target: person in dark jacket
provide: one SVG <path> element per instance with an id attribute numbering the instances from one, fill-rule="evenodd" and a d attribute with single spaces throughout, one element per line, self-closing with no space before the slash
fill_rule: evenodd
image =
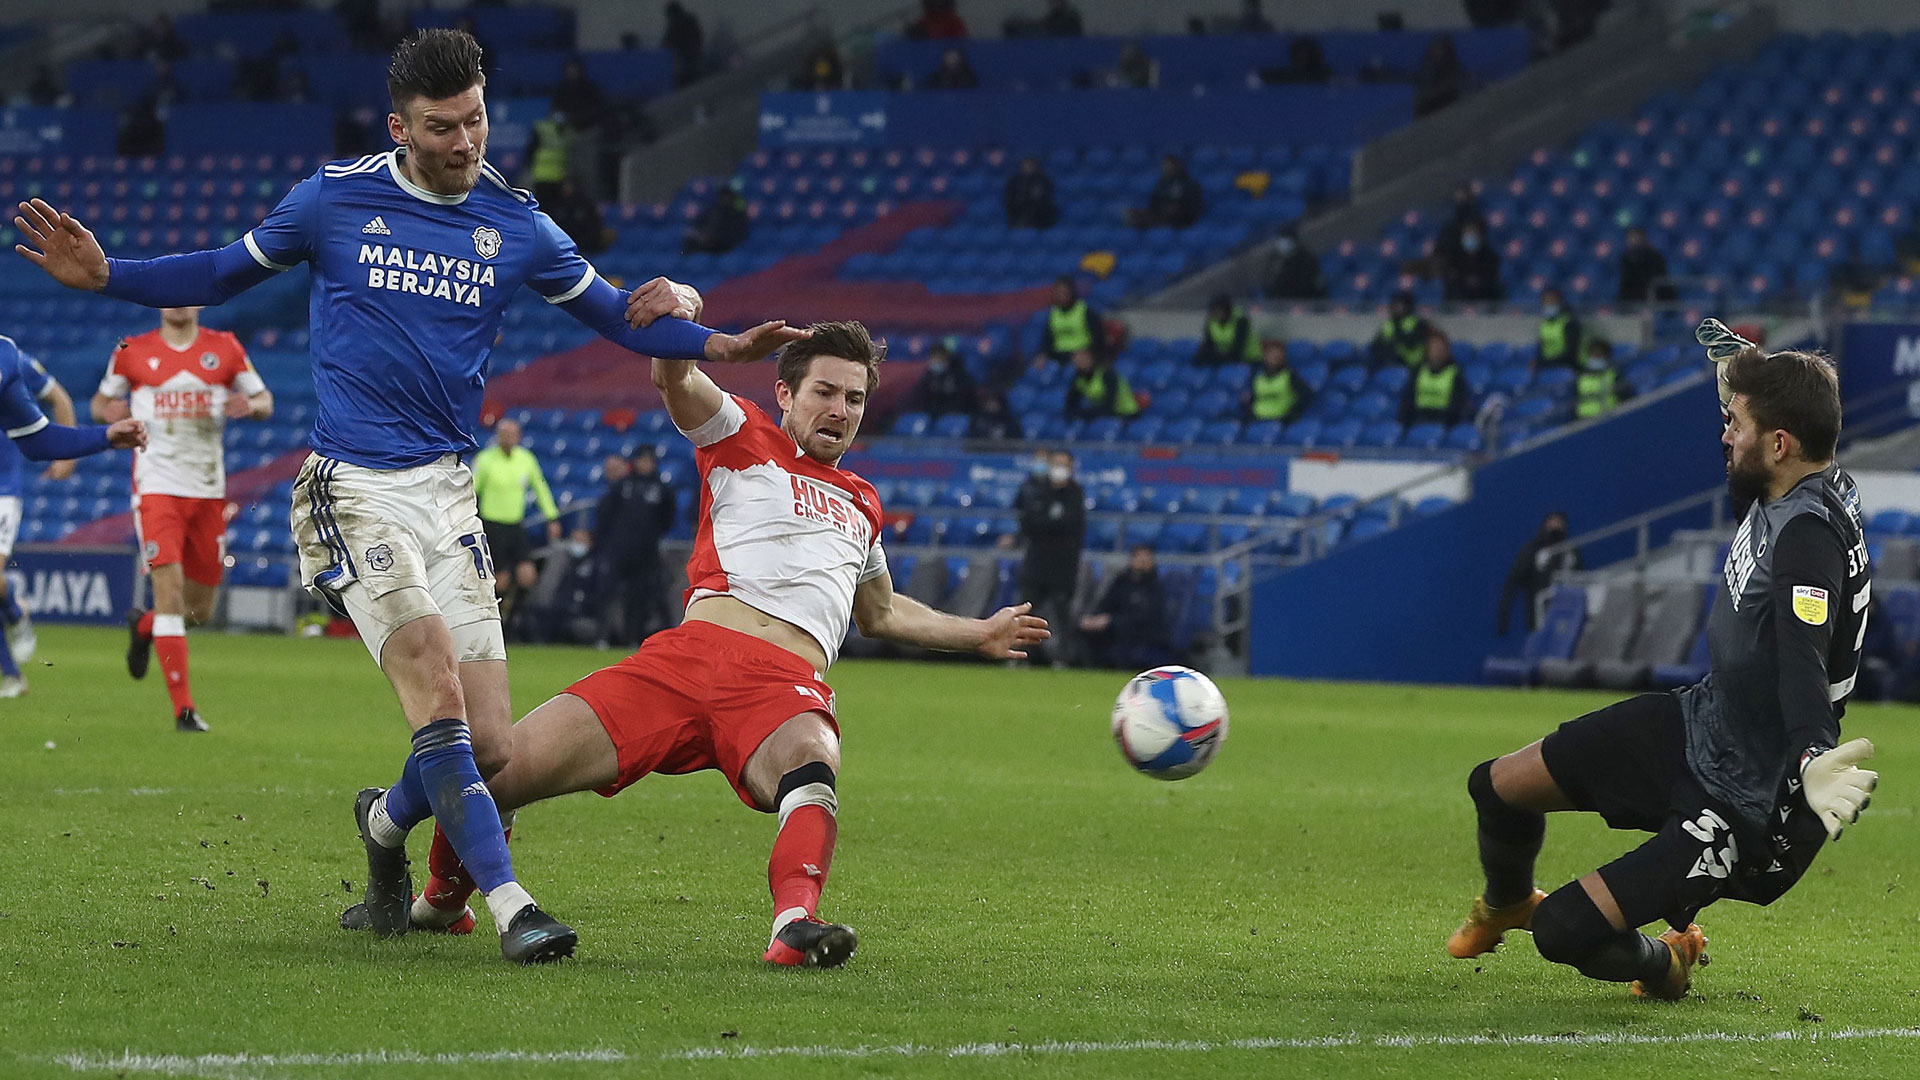
<path id="1" fill-rule="evenodd" d="M 1494 301 L 1502 298 L 1503 290 L 1500 278 L 1500 257 L 1487 240 L 1484 227 L 1476 222 L 1469 222 L 1461 228 L 1458 254 L 1447 261 L 1444 281 L 1446 298 L 1450 300 L 1471 301 Z"/>
<path id="2" fill-rule="evenodd" d="M 975 414 L 979 404 L 977 387 L 964 366 L 953 358 L 947 344 L 935 344 L 930 351 L 923 373 L 913 389 L 913 407 L 934 416 L 952 413 Z"/>
<path id="3" fill-rule="evenodd" d="M 1164 585 L 1159 578 L 1153 548 L 1143 544 L 1133 547 L 1127 570 L 1113 577 L 1095 610 L 1081 617 L 1079 624 L 1094 662 L 1101 667 L 1138 670 L 1175 660 L 1168 636 L 1168 607 Z"/>
<path id="4" fill-rule="evenodd" d="M 968 62 L 963 52 L 955 47 L 945 51 L 938 67 L 925 78 L 923 88 L 930 90 L 955 90 L 976 89 L 980 86 L 979 78 Z"/>
<path id="5" fill-rule="evenodd" d="M 1515 598 L 1523 599 L 1526 629 L 1530 634 L 1538 627 L 1539 599 L 1550 586 L 1556 573 L 1583 569 L 1579 549 L 1569 549 L 1549 556 L 1547 549 L 1566 540 L 1568 533 L 1568 518 L 1563 512 L 1555 511 L 1546 515 L 1538 532 L 1526 543 L 1515 557 L 1501 591 L 1496 623 L 1496 635 L 1503 637 L 1508 633 L 1512 608 Z"/>
<path id="6" fill-rule="evenodd" d="M 1160 177 L 1149 194 L 1146 208 L 1132 212 L 1133 223 L 1138 227 L 1168 226 L 1178 229 L 1186 228 L 1197 222 L 1204 210 L 1204 197 L 1199 184 L 1188 172 L 1179 157 L 1170 154 L 1163 156 Z"/>
<path id="7" fill-rule="evenodd" d="M 1467 71 L 1457 55 L 1452 35 L 1438 34 L 1429 43 L 1415 76 L 1415 116 L 1423 116 L 1443 108 L 1457 100 L 1463 91 L 1467 80 Z"/>
<path id="8" fill-rule="evenodd" d="M 654 448 L 642 444 L 630 463 L 613 455 L 607 462 L 608 489 L 599 502 L 595 518 L 593 550 L 597 558 L 603 598 L 602 633 L 607 639 L 635 645 L 652 632 L 672 625 L 671 613 L 667 610 L 660 544 L 674 522 L 676 510 L 674 492 L 660 479 Z M 620 618 L 611 617 L 617 604 Z"/>
<path id="9" fill-rule="evenodd" d="M 1431 325 L 1417 314 L 1413 293 L 1407 290 L 1398 290 L 1390 297 L 1386 319 L 1369 346 L 1369 365 L 1375 369 L 1398 363 L 1412 371 L 1426 358 L 1426 342 L 1434 331 Z"/>
<path id="10" fill-rule="evenodd" d="M 1428 336 L 1426 362 L 1412 372 L 1403 390 L 1398 415 L 1399 422 L 1404 426 L 1427 423 L 1438 423 L 1449 428 L 1465 420 L 1469 394 L 1466 378 L 1453 358 L 1449 338 L 1435 330 Z"/>
<path id="11" fill-rule="evenodd" d="M 1282 230 L 1273 243 L 1273 258 L 1267 280 L 1266 292 L 1269 298 L 1287 300 L 1323 299 L 1329 294 L 1319 258 L 1302 244 L 1295 229 L 1289 227 Z"/>
<path id="12" fill-rule="evenodd" d="M 1030 478 L 1021 489 L 1017 502 L 1019 537 L 1026 545 L 1020 573 L 1022 594 L 1033 604 L 1033 613 L 1049 618 L 1053 626 L 1064 628 L 1076 588 L 1086 530 L 1085 490 L 1074 478 L 1073 454 L 1063 449 L 1048 453 L 1046 473 Z M 1057 641 L 1028 649 L 1038 661 L 1042 653 L 1057 658 L 1065 645 Z"/>
<path id="13" fill-rule="evenodd" d="M 707 206 L 701 210 L 683 234 L 683 254 L 702 253 L 723 254 L 746 240 L 752 225 L 744 197 L 735 185 L 727 184 L 721 186 Z"/>
<path id="14" fill-rule="evenodd" d="M 1058 212 L 1053 181 L 1044 170 L 1039 158 L 1030 156 L 1022 159 L 1016 172 L 1007 179 L 1003 192 L 1003 202 L 1008 228 L 1048 229 L 1058 222 Z"/>
<path id="15" fill-rule="evenodd" d="M 1250 318 L 1244 309 L 1234 304 L 1227 293 L 1217 293 L 1211 298 L 1202 334 L 1192 361 L 1195 366 L 1209 368 L 1249 363 L 1259 358 L 1259 339 L 1252 330 Z"/>
<path id="16" fill-rule="evenodd" d="M 1641 303 L 1653 300 L 1670 300 L 1673 294 L 1671 287 L 1667 285 L 1668 267 L 1664 255 L 1650 243 L 1644 229 L 1637 226 L 1627 229 L 1622 256 L 1618 298 L 1623 303 Z"/>

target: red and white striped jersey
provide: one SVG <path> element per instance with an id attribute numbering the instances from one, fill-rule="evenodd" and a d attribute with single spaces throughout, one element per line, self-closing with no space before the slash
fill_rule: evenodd
<path id="1" fill-rule="evenodd" d="M 121 341 L 98 388 L 101 396 L 130 399 L 131 416 L 147 423 L 148 447 L 134 456 L 133 492 L 196 498 L 224 498 L 226 494 L 223 447 L 226 402 L 232 392 L 249 397 L 266 389 L 236 337 L 227 332 L 202 328 L 194 340 L 182 348 L 167 343 L 158 329 Z"/>
<path id="2" fill-rule="evenodd" d="M 817 641 L 832 664 L 848 632 L 856 586 L 889 571 L 880 541 L 882 513 L 876 490 L 857 474 L 812 460 L 780 426 L 754 403 L 729 395 L 718 413 L 696 430 L 683 432 L 694 444 L 701 483 L 699 523 L 688 570 L 687 604 L 706 596 L 729 595 L 762 612 L 800 627 Z"/>

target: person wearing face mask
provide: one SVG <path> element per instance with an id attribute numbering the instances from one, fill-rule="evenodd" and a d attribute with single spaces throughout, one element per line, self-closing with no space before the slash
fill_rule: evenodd
<path id="1" fill-rule="evenodd" d="M 1551 367 L 1576 368 L 1586 357 L 1584 329 L 1580 320 L 1567 308 L 1563 292 L 1558 287 L 1550 287 L 1542 293 L 1542 320 L 1538 329 L 1539 345 L 1535 371 Z"/>
<path id="2" fill-rule="evenodd" d="M 1369 365 L 1375 369 L 1398 362 L 1411 370 L 1417 367 L 1427 356 L 1427 340 L 1434 331 L 1430 324 L 1416 313 L 1413 294 L 1407 290 L 1398 290 L 1389 299 L 1387 318 L 1369 346 Z"/>
<path id="3" fill-rule="evenodd" d="M 933 346 L 928 355 L 925 368 L 913 391 L 913 407 L 934 416 L 957 413 L 972 416 L 978 409 L 979 402 L 976 385 L 963 364 L 955 362 L 949 345 L 942 343 Z"/>
<path id="4" fill-rule="evenodd" d="M 1562 511 L 1553 511 L 1546 514 L 1538 531 L 1517 553 L 1501 590 L 1496 622 L 1496 633 L 1503 638 L 1509 633 L 1511 612 L 1516 598 L 1524 601 L 1526 630 L 1530 633 L 1537 628 L 1541 598 L 1550 586 L 1555 574 L 1583 569 L 1580 552 L 1576 547 L 1551 553 L 1547 550 L 1568 537 L 1568 518 Z"/>
<path id="5" fill-rule="evenodd" d="M 1500 258 L 1488 242 L 1483 225 L 1477 221 L 1470 221 L 1461 228 L 1459 253 L 1447 260 L 1445 279 L 1445 297 L 1451 301 L 1497 301 L 1503 294 L 1500 278 Z"/>
<path id="6" fill-rule="evenodd" d="M 1064 628 L 1077 583 L 1086 530 L 1085 490 L 1074 478 L 1074 460 L 1071 453 L 1063 449 L 1048 453 L 1045 472 L 1027 480 L 1017 498 L 1019 538 L 1026 546 L 1020 573 L 1022 591 L 1033 603 L 1035 613 Z M 1051 647 L 1047 650 L 1058 663 L 1059 652 Z"/>
<path id="7" fill-rule="evenodd" d="M 1301 243 L 1296 231 L 1289 227 L 1281 232 L 1273 243 L 1273 256 L 1265 294 L 1272 299 L 1293 300 L 1325 299 L 1329 292 L 1318 257 Z"/>
<path id="8" fill-rule="evenodd" d="M 1668 268 L 1664 255 L 1650 243 L 1645 230 L 1637 226 L 1628 229 L 1625 238 L 1625 247 L 1622 253 L 1618 297 L 1622 303 L 1640 303 L 1673 299 L 1673 288 L 1666 283 Z"/>
<path id="9" fill-rule="evenodd" d="M 1582 420 L 1603 415 L 1618 407 L 1620 403 L 1633 396 L 1632 388 L 1620 378 L 1613 362 L 1611 345 L 1604 339 L 1596 337 L 1587 341 L 1585 354 L 1575 385 L 1576 402 L 1575 415 Z"/>

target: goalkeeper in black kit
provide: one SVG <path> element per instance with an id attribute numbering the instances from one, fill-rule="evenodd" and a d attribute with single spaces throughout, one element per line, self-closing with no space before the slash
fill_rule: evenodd
<path id="1" fill-rule="evenodd" d="M 1709 319 L 1698 334 L 1719 369 L 1728 488 L 1741 519 L 1707 626 L 1712 668 L 1702 682 L 1674 692 L 1641 695 L 1563 724 L 1546 738 L 1472 769 L 1467 786 L 1478 812 L 1478 846 L 1486 888 L 1446 947 L 1456 959 L 1490 953 L 1509 929 L 1530 929 L 1541 956 L 1599 980 L 1630 983 L 1641 996 L 1673 1000 L 1686 996 L 1695 964 L 1705 964 L 1706 939 L 1693 920 L 1701 909 L 1722 897 L 1768 905 L 1798 882 L 1827 838 L 1837 839 L 1866 806 L 1878 776 L 1857 766 L 1874 752 L 1865 738 L 1840 743 L 1840 721 L 1858 669 L 1871 583 L 1855 482 L 1832 461 L 1842 418 L 1835 369 L 1825 357 L 1793 350 L 1768 354 Z M 1550 894 L 1535 889 L 1532 873 L 1549 811 L 1598 812 L 1610 827 L 1654 834 L 1639 847 Z M 1658 920 L 1672 927 L 1655 938 L 1637 929 Z"/>

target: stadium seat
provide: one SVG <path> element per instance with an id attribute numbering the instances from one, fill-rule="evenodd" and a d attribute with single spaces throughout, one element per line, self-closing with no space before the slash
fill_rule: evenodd
<path id="1" fill-rule="evenodd" d="M 1641 631 L 1624 657 L 1618 660 L 1600 660 L 1595 667 L 1595 682 L 1602 687 L 1621 691 L 1643 689 L 1651 686 L 1657 666 L 1679 664 L 1684 660 L 1699 629 L 1703 625 L 1714 590 L 1712 586 L 1706 586 L 1707 604 L 1702 603 L 1702 585 L 1686 583 L 1658 587 L 1648 598 Z"/>
<path id="2" fill-rule="evenodd" d="M 1541 660 L 1538 673 L 1543 684 L 1559 687 L 1589 687 L 1594 685 L 1599 665 L 1604 662 L 1624 660 L 1640 633 L 1644 611 L 1644 589 L 1638 581 L 1626 583 L 1613 583 L 1608 586 L 1599 610 L 1587 622 L 1573 655 L 1569 658 L 1548 657 Z"/>
<path id="3" fill-rule="evenodd" d="M 1550 592 L 1539 627 L 1529 634 L 1518 658 L 1488 657 L 1483 664 L 1483 677 L 1487 682 L 1504 685 L 1527 686 L 1535 682 L 1541 661 L 1549 659 L 1570 657 L 1581 635 L 1586 618 L 1586 590 L 1567 586 L 1557 586 Z"/>

